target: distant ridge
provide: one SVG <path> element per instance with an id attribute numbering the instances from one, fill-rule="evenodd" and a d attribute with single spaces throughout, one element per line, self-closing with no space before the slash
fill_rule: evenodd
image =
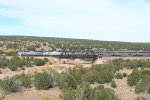
<path id="1" fill-rule="evenodd" d="M 82 39 L 68 38 L 52 37 L 47 37 L 31 36 L 23 36 L 17 35 L 19 36 L 12 35 L 8 35 L 6 36 L 0 36 L 0 41 L 33 41 L 48 42 L 49 44 L 53 44 L 54 45 L 58 48 L 67 48 L 82 49 L 87 48 L 96 49 L 101 50 L 99 49 L 114 50 L 150 50 L 150 43 L 146 42 L 144 43 L 145 42 L 140 43 L 130 42 L 111 41 L 92 40 L 88 39 Z"/>

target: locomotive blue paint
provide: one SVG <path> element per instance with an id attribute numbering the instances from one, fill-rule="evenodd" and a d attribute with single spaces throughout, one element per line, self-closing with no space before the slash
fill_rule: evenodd
<path id="1" fill-rule="evenodd" d="M 43 56 L 43 52 L 39 51 L 20 51 L 19 50 L 18 55 L 23 56 Z"/>
<path id="2" fill-rule="evenodd" d="M 52 52 L 43 52 L 43 56 L 54 56 L 63 55 L 63 52 L 60 52 L 54 51 Z"/>

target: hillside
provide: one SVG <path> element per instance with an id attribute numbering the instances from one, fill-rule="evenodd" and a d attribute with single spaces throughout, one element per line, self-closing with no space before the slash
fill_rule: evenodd
<path id="1" fill-rule="evenodd" d="M 57 50 L 64 49 L 71 49 L 78 50 L 90 48 L 90 49 L 107 50 L 150 50 L 150 43 L 136 43 L 126 42 L 108 41 L 91 40 L 81 39 L 76 39 L 62 38 L 44 37 L 26 36 L 0 36 L 0 49 L 8 49 L 6 48 L 13 49 L 30 50 L 44 50 L 48 51 L 50 50 L 54 50 L 59 49 Z"/>

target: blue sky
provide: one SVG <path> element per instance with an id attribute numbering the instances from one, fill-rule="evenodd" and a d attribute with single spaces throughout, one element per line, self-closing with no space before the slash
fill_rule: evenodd
<path id="1" fill-rule="evenodd" d="M 101 40 L 118 41 L 141 42 L 150 42 L 150 0 L 0 0 L 0 35 L 20 35 L 39 36 L 54 37 L 77 38 L 92 39 Z"/>

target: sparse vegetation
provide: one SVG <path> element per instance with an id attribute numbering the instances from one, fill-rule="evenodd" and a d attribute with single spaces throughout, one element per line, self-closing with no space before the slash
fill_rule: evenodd
<path id="1" fill-rule="evenodd" d="M 120 73 L 116 73 L 115 78 L 119 79 L 123 79 L 123 75 Z"/>
<path id="2" fill-rule="evenodd" d="M 49 60 L 47 58 L 41 59 L 37 58 L 35 59 L 32 57 L 24 57 L 22 58 L 15 56 L 10 59 L 9 59 L 4 56 L 0 57 L 0 68 L 4 68 L 8 67 L 10 70 L 15 71 L 19 68 L 24 69 L 24 66 L 28 67 L 32 67 L 35 63 L 36 66 L 42 66 L 48 62 Z"/>
<path id="3" fill-rule="evenodd" d="M 112 81 L 111 83 L 111 87 L 114 88 L 118 87 L 117 86 L 115 81 Z"/>
<path id="4" fill-rule="evenodd" d="M 137 96 L 139 97 L 135 98 L 135 100 L 148 100 L 144 97 Z"/>
<path id="5" fill-rule="evenodd" d="M 135 90 L 135 93 L 146 93 L 144 92 L 150 93 L 150 71 L 145 69 L 150 68 L 150 60 L 129 60 L 117 59 L 107 64 L 99 65 L 94 65 L 90 68 L 85 68 L 81 65 L 77 65 L 73 68 L 68 69 L 67 72 L 59 73 L 55 71 L 51 70 L 46 72 L 36 73 L 30 76 L 25 74 L 16 75 L 12 77 L 8 77 L 0 80 L 0 86 L 4 91 L 9 93 L 12 92 L 22 92 L 26 88 L 35 87 L 40 90 L 46 90 L 53 87 L 57 86 L 61 88 L 62 92 L 61 99 L 64 100 L 118 100 L 118 99 L 113 90 L 108 88 L 104 88 L 103 84 L 110 83 L 112 88 L 118 88 L 113 78 L 121 79 L 127 77 L 127 81 L 129 86 L 134 86 Z M 93 49 L 104 50 L 102 49 L 111 50 L 118 50 L 122 49 L 131 50 L 150 50 L 149 43 L 131 43 L 117 42 L 97 41 L 93 40 L 73 39 L 51 38 L 28 37 L 15 37 L 3 37 L 3 42 L 4 41 L 8 41 L 4 45 L 0 44 L 0 48 L 5 45 L 6 49 L 22 50 L 41 50 L 45 51 L 45 47 L 52 51 L 60 49 L 61 50 L 67 50 L 65 49 L 74 50 Z M 22 57 L 22 58 L 15 56 L 17 52 L 6 52 L 0 51 L 0 55 L 8 55 L 13 57 L 8 59 L 7 57 L 1 56 L 0 59 L 0 68 L 8 68 L 13 71 L 20 69 L 25 69 L 25 67 L 31 67 L 34 65 L 38 66 L 42 66 L 49 62 L 47 58 L 42 59 L 30 57 Z M 119 74 L 120 70 L 127 69 L 133 69 L 132 73 L 128 75 L 128 73 L 120 73 Z M 146 98 L 142 97 L 138 97 L 134 100 L 146 100 Z M 91 84 L 95 84 L 95 83 L 99 85 L 92 88 Z M 45 96 L 44 100 L 49 98 Z M 0 37 L 0 41 L 1 39 L 2 37 Z"/>
<path id="6" fill-rule="evenodd" d="M 9 43 L 7 47 L 9 48 L 20 49 L 20 47 L 23 47 L 27 49 L 28 50 L 35 50 L 41 46 L 39 43 L 41 43 L 44 45 L 42 46 L 47 46 L 51 48 L 52 50 L 59 49 L 57 48 L 65 49 L 80 50 L 88 48 L 95 48 L 100 50 L 104 49 L 111 50 L 119 50 L 123 49 L 130 50 L 150 50 L 149 43 L 137 43 L 121 42 L 105 41 L 92 40 L 80 39 L 74 39 L 60 38 L 56 38 L 40 37 L 24 36 L 0 36 L 0 40 L 7 41 L 9 41 L 13 43 Z M 47 41 L 48 45 L 46 43 Z M 31 43 L 33 44 L 30 44 Z"/>

